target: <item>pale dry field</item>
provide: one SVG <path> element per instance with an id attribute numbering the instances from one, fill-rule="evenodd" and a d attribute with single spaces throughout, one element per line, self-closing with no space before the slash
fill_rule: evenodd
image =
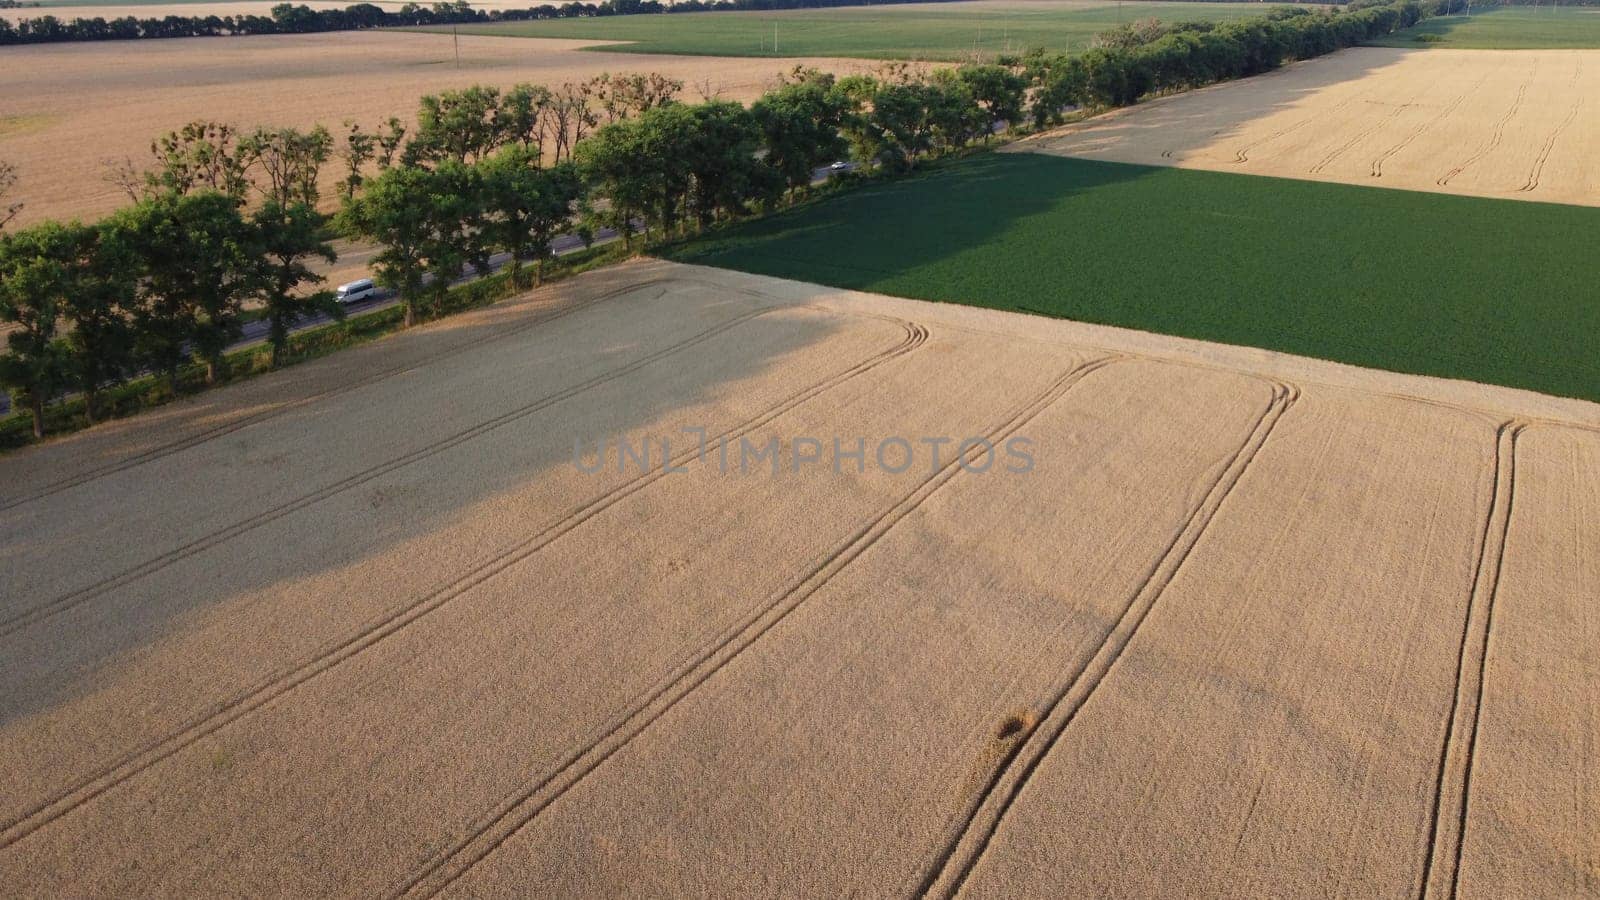
<path id="1" fill-rule="evenodd" d="M 284 0 L 196 0 L 185 2 L 96 3 L 53 3 L 46 5 L 0 9 L 0 17 L 16 21 L 48 15 L 64 20 L 99 17 L 109 19 L 130 16 L 140 18 L 246 15 L 270 16 L 271 8 Z M 473 0 L 470 5 L 477 10 L 519 10 L 545 5 L 548 0 Z M 1071 5 L 1103 5 L 1103 0 L 973 0 L 984 5 L 1027 5 L 1041 3 Z M 315 9 L 344 9 L 354 4 L 348 0 L 289 0 L 298 6 L 302 5 Z M 406 4 L 410 0 L 359 0 L 393 11 Z"/>
<path id="2" fill-rule="evenodd" d="M 0 880 L 12 895 L 614 895 L 1375 896 L 1579 896 L 1600 884 L 1600 406 L 1499 388 L 1399 375 L 1136 332 L 855 293 L 670 263 L 636 262 L 0 460 L 0 784 Z M 799 452 L 807 439 L 1028 438 L 1036 465 L 1028 474 L 970 470 L 954 457 L 820 464 L 741 473 L 683 429 Z M 572 447 L 605 436 L 655 444 L 653 466 L 580 471 Z"/>
<path id="3" fill-rule="evenodd" d="M 522 81 L 554 86 L 608 72 L 658 71 L 685 81 L 685 99 L 699 100 L 702 90 L 744 102 L 764 92 L 780 74 L 800 63 L 843 74 L 876 65 L 836 59 L 751 59 L 630 55 L 577 51 L 596 42 L 460 36 L 461 64 L 457 69 L 451 34 L 366 31 L 295 36 L 181 39 L 29 46 L 0 49 L 7 84 L 0 101 L 0 157 L 18 166 L 17 199 L 27 204 L 16 225 L 52 218 L 96 218 L 128 203 L 126 196 L 104 179 L 107 161 L 128 158 L 145 165 L 152 139 L 195 119 L 216 119 L 243 127 L 327 125 L 338 136 L 343 122 L 352 119 L 372 129 L 392 115 L 412 123 L 421 95 L 481 83 L 506 87 Z M 332 160 L 323 175 L 327 191 L 339 177 L 339 160 Z"/>
<path id="4" fill-rule="evenodd" d="M 1146 103 L 1023 141 L 1011 149 L 1151 165 L 1161 165 L 1472 195 L 1600 206 L 1600 109 L 1600 50 L 1503 51 L 1354 48 L 1255 77 Z"/>
<path id="5" fill-rule="evenodd" d="M 224 2 L 192 2 L 31 6 L 0 9 L 0 17 L 14 22 L 48 16 L 62 20 L 102 18 L 108 20 L 126 17 L 142 19 L 172 16 L 189 17 L 251 15 L 270 17 L 272 8 L 280 0 L 224 0 Z M 294 0 L 295 4 L 317 9 L 343 9 L 353 4 L 327 0 Z M 381 0 L 373 5 L 388 8 L 397 8 L 403 4 Z M 493 5 L 474 4 L 475 8 L 492 9 Z"/>

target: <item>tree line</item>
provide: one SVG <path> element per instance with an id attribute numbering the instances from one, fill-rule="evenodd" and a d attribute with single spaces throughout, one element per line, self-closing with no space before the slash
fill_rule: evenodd
<path id="1" fill-rule="evenodd" d="M 1022 69 L 1034 90 L 1029 112 L 1035 127 L 1057 123 L 1063 111 L 1076 107 L 1113 107 L 1129 105 L 1146 95 L 1182 90 L 1267 72 L 1291 60 L 1310 59 L 1410 27 L 1425 18 L 1464 10 L 1466 0 L 1356 0 L 1339 10 L 1278 7 L 1259 17 L 1223 23 L 1191 22 L 1169 25 L 1153 20 L 1128 24 L 1099 35 L 1087 51 L 1073 56 L 1037 51 L 1003 62 Z"/>
<path id="2" fill-rule="evenodd" d="M 342 9 L 315 10 L 303 5 L 282 3 L 270 8 L 270 15 L 186 16 L 61 19 L 49 14 L 14 23 L 0 18 L 0 45 L 214 36 L 296 34 L 381 28 L 647 14 L 722 11 L 760 11 L 916 2 L 942 2 L 946 0 L 679 0 L 670 4 L 652 0 L 604 0 L 598 3 L 574 2 L 517 9 L 476 10 L 465 0 L 424 5 L 409 2 L 393 12 L 371 3 L 358 3 Z"/>
<path id="3" fill-rule="evenodd" d="M 374 279 L 400 294 L 406 328 L 425 310 L 439 312 L 451 283 L 468 271 L 487 272 L 492 255 L 508 254 L 514 284 L 541 279 L 554 236 L 613 228 L 629 243 L 677 237 L 799 201 L 813 190 L 814 171 L 849 157 L 870 171 L 901 173 L 1010 129 L 1049 126 L 1068 113 L 1134 103 L 1142 96 L 1252 74 L 1354 44 L 1453 8 L 1459 0 L 1406 1 L 1338 10 L 1278 9 L 1261 18 L 1219 25 L 1145 22 L 1110 31 L 1077 57 L 1036 51 L 992 63 L 936 68 L 896 62 L 847 78 L 798 67 L 748 106 L 719 99 L 682 103 L 682 82 L 654 74 L 611 75 L 560 85 L 476 86 L 422 97 L 414 127 L 393 118 L 371 129 L 347 122 L 337 139 L 327 128 L 237 130 L 223 123 L 197 122 L 152 141 L 148 164 L 120 163 L 110 175 L 128 194 L 131 205 L 95 225 L 49 222 L 0 237 L 0 318 L 12 323 L 0 377 L 42 435 L 45 405 L 71 391 L 82 395 L 88 421 L 95 420 L 97 393 L 140 372 L 155 373 L 176 391 L 179 365 L 198 363 L 208 384 L 229 377 L 224 353 L 240 336 L 247 309 L 267 319 L 274 365 L 296 321 L 317 311 L 343 314 L 309 264 L 335 258 L 328 238 L 336 233 L 375 244 Z M 339 210 L 331 218 L 320 211 L 322 170 L 337 160 Z"/>

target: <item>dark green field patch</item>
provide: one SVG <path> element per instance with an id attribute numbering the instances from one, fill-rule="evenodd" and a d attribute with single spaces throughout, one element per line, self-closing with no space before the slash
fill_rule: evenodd
<path id="1" fill-rule="evenodd" d="M 1035 313 L 1305 355 L 1375 368 L 1487 382 L 1600 401 L 1600 255 L 1591 251 L 1600 209 L 1494 200 L 1167 168 L 1156 168 L 1018 153 L 984 155 L 912 178 L 869 186 L 680 246 L 668 254 L 674 259 L 860 290 Z"/>

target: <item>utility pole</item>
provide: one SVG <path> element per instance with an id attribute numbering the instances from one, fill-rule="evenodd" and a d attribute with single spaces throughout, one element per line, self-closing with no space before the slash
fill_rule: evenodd
<path id="1" fill-rule="evenodd" d="M 459 34 L 458 25 L 453 24 L 452 29 L 455 60 L 455 68 L 460 69 Z"/>

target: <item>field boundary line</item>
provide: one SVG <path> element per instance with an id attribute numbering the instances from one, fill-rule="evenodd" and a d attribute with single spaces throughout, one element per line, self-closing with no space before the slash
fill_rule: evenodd
<path id="1" fill-rule="evenodd" d="M 296 409 L 386 380 L 495 341 L 516 336 L 532 328 L 567 316 L 599 303 L 655 284 L 673 281 L 669 276 L 647 280 L 581 300 L 547 313 L 535 314 L 532 319 L 503 330 L 497 330 L 454 347 L 434 352 L 407 364 L 375 372 L 351 382 L 344 383 L 320 392 L 295 398 L 272 408 L 197 433 L 50 483 L 30 492 L 0 503 L 0 512 L 5 511 L 203 444 Z"/>
<path id="2" fill-rule="evenodd" d="M 1460 862 L 1467 824 L 1469 795 L 1488 660 L 1488 648 L 1515 494 L 1517 444 L 1527 424 L 1511 419 L 1497 427 L 1491 503 L 1485 517 L 1474 576 L 1463 624 L 1450 709 L 1445 722 L 1426 847 L 1416 892 L 1419 899 L 1456 897 Z"/>
<path id="3" fill-rule="evenodd" d="M 1275 379 L 1274 372 L 1263 372 L 1242 363 L 1230 363 L 1186 355 L 1192 351 L 1177 349 L 1167 351 L 1124 349 L 1090 340 L 1075 340 L 1013 333 L 966 324 L 938 323 L 943 329 L 1101 354 L 1118 354 L 1128 358 L 1262 379 Z M 1506 419 L 1508 411 L 1482 408 L 1463 401 L 1426 396 L 1401 390 L 1354 384 L 1323 376 L 1298 374 L 1292 378 L 1300 387 L 1316 387 L 1399 400 L 1476 416 L 1494 427 Z M 1405 378 L 1427 378 L 1458 382 L 1465 380 L 1363 367 L 1322 358 L 1296 355 L 1281 351 L 1267 351 L 1296 360 L 1373 372 Z M 1572 428 L 1600 434 L 1600 424 L 1559 418 L 1553 414 L 1517 413 L 1517 419 L 1526 423 Z M 1070 324 L 1086 324 L 1055 315 L 1019 308 L 996 310 L 1011 313 L 1023 309 L 1028 314 Z M 1533 390 L 1480 383 L 1481 387 L 1538 393 Z M 1201 339 L 1170 335 L 1162 335 L 1173 340 L 1210 343 Z M 1540 395 L 1559 400 L 1576 399 L 1550 395 Z"/>
<path id="4" fill-rule="evenodd" d="M 1201 500 L 1150 567 L 1143 582 L 1134 590 L 1117 621 L 1107 630 L 1093 656 L 1061 683 L 1041 710 L 1038 724 L 1026 732 L 999 762 L 989 780 L 946 831 L 943 844 L 907 881 L 917 878 L 916 896 L 954 897 L 988 849 L 1003 820 L 1044 760 L 1121 656 L 1152 609 L 1170 585 L 1285 414 L 1299 400 L 1299 388 L 1286 382 L 1269 381 L 1273 388 L 1270 400 Z"/>
<path id="5" fill-rule="evenodd" d="M 870 518 L 790 584 L 757 604 L 749 614 L 692 654 L 692 658 L 616 718 L 611 726 L 592 740 L 568 753 L 553 770 L 528 782 L 476 822 L 470 834 L 417 869 L 385 896 L 436 896 L 501 847 L 562 796 L 764 636 L 959 474 L 978 447 L 947 462 L 882 512 Z M 1121 356 L 1105 356 L 1086 361 L 1066 371 L 1046 388 L 987 431 L 987 439 L 997 444 L 1032 420 L 1093 373 L 1122 360 Z"/>
<path id="6" fill-rule="evenodd" d="M 495 416 L 432 443 L 353 474 L 345 478 L 231 524 L 107 578 L 0 621 L 1 638 L 161 570 L 173 564 L 401 468 L 476 439 L 519 420 L 695 346 L 752 319 L 785 308 L 771 307 L 746 312 L 685 339 L 580 383 Z"/>
<path id="7" fill-rule="evenodd" d="M 389 612 L 290 669 L 281 670 L 231 698 L 218 703 L 171 734 L 125 755 L 121 760 L 80 781 L 0 829 L 0 850 L 9 847 L 123 782 L 233 722 L 239 720 L 377 644 L 526 559 L 600 513 L 665 476 L 669 470 L 698 461 L 699 448 L 684 451 L 660 469 L 650 469 L 592 499 L 508 549 L 485 560 L 437 590 Z M 919 349 L 927 341 L 928 331 L 919 324 L 886 316 L 872 317 L 899 324 L 903 330 L 900 341 L 792 394 L 771 407 L 707 440 L 707 445 L 745 435 L 810 400 L 889 361 Z"/>

